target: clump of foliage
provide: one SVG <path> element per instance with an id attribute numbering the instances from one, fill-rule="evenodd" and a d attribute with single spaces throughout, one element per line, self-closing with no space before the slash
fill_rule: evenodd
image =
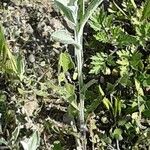
<path id="1" fill-rule="evenodd" d="M 91 18 L 90 22 L 90 26 L 94 29 L 95 33 L 94 37 L 98 41 L 103 45 L 105 45 L 105 48 L 103 48 L 95 55 L 91 57 L 91 69 L 90 73 L 99 74 L 100 76 L 104 76 L 105 83 L 102 83 L 102 89 L 101 89 L 103 97 L 102 100 L 103 104 L 106 109 L 105 112 L 109 111 L 110 116 L 107 116 L 107 121 L 105 121 L 106 125 L 109 124 L 109 128 L 106 132 L 112 144 L 115 139 L 116 141 L 116 149 L 140 149 L 140 144 L 143 143 L 144 150 L 148 148 L 150 143 L 149 138 L 149 132 L 148 125 L 149 127 L 150 110 L 149 99 L 150 95 L 149 91 L 150 83 L 150 77 L 149 73 L 150 69 L 149 64 L 149 54 L 150 52 L 148 48 L 149 38 L 150 37 L 149 32 L 150 29 L 149 14 L 147 14 L 149 2 L 143 3 L 138 7 L 135 2 L 130 0 L 122 3 L 120 7 L 116 2 L 111 2 L 107 10 L 101 9 L 94 14 Z M 107 47 L 107 44 L 111 45 L 111 47 Z"/>

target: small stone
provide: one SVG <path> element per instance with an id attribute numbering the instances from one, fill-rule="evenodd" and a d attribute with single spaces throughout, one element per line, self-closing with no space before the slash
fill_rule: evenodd
<path id="1" fill-rule="evenodd" d="M 36 62 L 35 61 L 35 56 L 32 54 L 30 54 L 29 57 L 29 61 L 32 63 Z"/>
<path id="2" fill-rule="evenodd" d="M 3 3 L 3 6 L 6 7 L 7 5 L 7 3 Z"/>
<path id="3" fill-rule="evenodd" d="M 50 25 L 51 24 L 53 28 L 57 29 L 61 29 L 62 27 L 62 25 L 60 21 L 54 18 L 53 17 L 50 21 Z"/>
<path id="4" fill-rule="evenodd" d="M 14 7 L 8 6 L 8 10 L 14 10 Z"/>
<path id="5" fill-rule="evenodd" d="M 42 61 L 40 64 L 40 66 L 44 67 L 45 65 L 45 61 Z"/>
<path id="6" fill-rule="evenodd" d="M 108 124 L 108 120 L 107 117 L 103 117 L 102 116 L 101 121 L 106 124 L 107 122 Z"/>
<path id="7" fill-rule="evenodd" d="M 33 30 L 31 26 L 29 24 L 26 28 L 26 32 L 29 34 L 32 34 L 33 32 Z"/>

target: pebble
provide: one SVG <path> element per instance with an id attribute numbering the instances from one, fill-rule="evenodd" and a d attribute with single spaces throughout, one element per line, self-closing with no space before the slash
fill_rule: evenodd
<path id="1" fill-rule="evenodd" d="M 8 6 L 8 10 L 12 10 L 10 11 L 14 10 L 14 7 Z"/>
<path id="2" fill-rule="evenodd" d="M 35 61 L 35 56 L 32 54 L 30 54 L 29 57 L 29 61 L 32 63 L 36 62 Z"/>

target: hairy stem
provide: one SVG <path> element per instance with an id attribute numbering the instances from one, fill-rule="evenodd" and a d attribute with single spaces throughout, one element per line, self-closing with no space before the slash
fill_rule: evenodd
<path id="1" fill-rule="evenodd" d="M 117 150 L 120 150 L 119 144 L 119 140 L 118 139 L 116 140 Z"/>
<path id="2" fill-rule="evenodd" d="M 83 88 L 84 84 L 83 79 L 83 74 L 82 70 L 83 66 L 83 36 L 82 38 L 83 34 L 83 30 L 82 32 L 77 32 L 79 31 L 75 30 L 75 38 L 76 42 L 81 46 L 79 48 L 75 48 L 75 52 L 77 60 L 78 77 L 79 87 L 79 93 L 80 107 L 79 118 L 80 122 L 80 126 L 81 138 L 82 150 L 86 150 L 86 127 L 85 123 L 84 108 L 84 93 Z"/>

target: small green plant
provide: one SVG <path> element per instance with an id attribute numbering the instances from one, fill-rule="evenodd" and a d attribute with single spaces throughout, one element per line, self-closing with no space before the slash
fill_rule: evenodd
<path id="1" fill-rule="evenodd" d="M 56 5 L 58 6 L 65 16 L 70 23 L 72 24 L 74 32 L 73 36 L 66 31 L 57 31 L 52 34 L 52 38 L 64 44 L 70 44 L 74 45 L 74 51 L 76 59 L 75 61 L 77 66 L 77 72 L 79 88 L 78 90 L 79 94 L 79 101 L 80 101 L 78 106 L 74 106 L 78 108 L 77 110 L 79 115 L 80 125 L 81 141 L 81 145 L 80 149 L 86 150 L 86 127 L 84 114 L 85 108 L 84 104 L 85 98 L 85 85 L 83 79 L 83 63 L 84 59 L 83 52 L 83 33 L 84 27 L 88 20 L 91 16 L 93 13 L 102 2 L 102 0 L 93 0 L 86 9 L 85 6 L 85 1 L 83 0 L 73 0 L 67 1 L 59 0 L 55 0 Z M 72 62 L 68 56 L 70 54 L 66 53 L 62 53 L 61 56 L 65 57 L 62 61 L 63 74 L 74 66 L 71 62 Z M 66 91 L 71 90 L 72 94 L 75 92 L 73 87 L 74 86 L 67 83 L 65 86 L 66 86 Z M 73 97 L 74 100 L 73 100 L 69 100 L 71 104 L 72 102 L 76 103 L 76 96 Z M 71 96 L 70 94 L 69 98 L 73 98 Z"/>
<path id="2" fill-rule="evenodd" d="M 9 48 L 4 36 L 3 30 L 1 24 L 0 26 L 0 70 L 5 73 L 10 74 L 14 74 L 20 78 L 21 80 L 23 79 L 24 69 L 24 62 L 21 56 L 14 56 Z"/>

